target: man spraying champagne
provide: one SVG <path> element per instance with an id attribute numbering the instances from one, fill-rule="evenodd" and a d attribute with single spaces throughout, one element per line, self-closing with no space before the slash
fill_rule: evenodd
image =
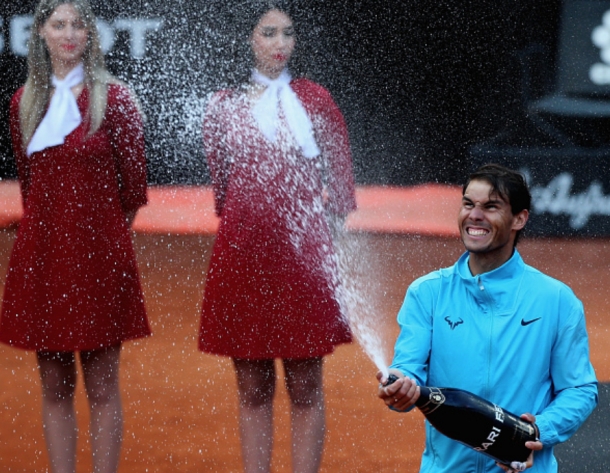
<path id="1" fill-rule="evenodd" d="M 496 164 L 487 164 L 471 174 L 463 187 L 463 195 L 458 220 L 461 238 L 467 251 L 452 267 L 436 271 L 416 280 L 409 288 L 398 318 L 401 331 L 397 341 L 390 373 L 399 378 L 390 385 L 381 373 L 376 374 L 380 384 L 378 395 L 391 409 L 403 412 L 411 410 L 419 398 L 422 386 L 450 387 L 468 391 L 521 416 L 535 428 L 538 438 L 524 443 L 531 453 L 525 462 L 500 463 L 443 435 L 426 422 L 426 445 L 421 464 L 421 472 L 446 473 L 460 471 L 469 472 L 520 471 L 527 468 L 532 472 L 557 473 L 557 463 L 553 454 L 553 446 L 570 438 L 597 405 L 597 382 L 590 359 L 583 305 L 566 285 L 525 264 L 515 246 L 529 216 L 531 197 L 524 178 L 521 174 Z"/>

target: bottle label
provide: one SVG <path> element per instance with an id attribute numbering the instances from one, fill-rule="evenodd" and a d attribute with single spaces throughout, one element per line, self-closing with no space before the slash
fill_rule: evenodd
<path id="1" fill-rule="evenodd" d="M 440 406 L 445 402 L 445 396 L 438 388 L 430 387 L 430 393 L 428 397 L 428 402 L 425 404 L 419 407 L 420 411 L 425 415 L 427 415 L 435 411 Z"/>
<path id="2" fill-rule="evenodd" d="M 496 441 L 505 428 L 510 432 L 512 428 L 512 436 L 514 439 L 518 431 L 517 428 L 518 424 L 516 425 L 511 422 L 509 417 L 508 421 L 509 421 L 508 425 L 505 424 L 506 416 L 506 411 L 498 405 L 492 403 L 495 422 L 486 438 L 483 441 L 479 447 L 473 446 L 476 451 L 483 452 L 487 452 L 492 449 L 496 443 Z M 536 432 L 531 424 L 520 423 L 527 430 L 527 434 L 531 436 Z"/>
<path id="3" fill-rule="evenodd" d="M 494 444 L 497 438 L 501 433 L 501 429 L 495 426 L 493 426 L 491 431 L 485 440 L 481 445 L 480 447 L 474 447 L 475 450 L 481 452 L 485 451 Z"/>
<path id="4" fill-rule="evenodd" d="M 485 451 L 492 446 L 495 442 L 497 438 L 501 433 L 501 429 L 498 425 L 494 425 L 488 435 L 479 447 L 474 447 L 475 450 L 481 452 Z M 494 414 L 495 420 L 501 424 L 504 424 L 505 416 L 504 410 L 499 406 L 492 403 Z"/>

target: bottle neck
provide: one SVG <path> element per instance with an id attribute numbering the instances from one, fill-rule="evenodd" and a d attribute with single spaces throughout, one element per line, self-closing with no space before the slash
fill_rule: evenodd
<path id="1" fill-rule="evenodd" d="M 418 399 L 415 404 L 425 416 L 435 411 L 439 407 L 444 404 L 445 400 L 445 396 L 441 389 L 433 387 L 420 386 L 420 395 Z"/>

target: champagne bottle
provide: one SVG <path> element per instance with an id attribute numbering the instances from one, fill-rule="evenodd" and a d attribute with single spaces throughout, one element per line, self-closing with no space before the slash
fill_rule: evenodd
<path id="1" fill-rule="evenodd" d="M 507 465 L 514 461 L 525 462 L 532 451 L 525 446 L 525 442 L 537 440 L 535 426 L 501 407 L 467 391 L 451 388 L 440 388 L 420 386 L 420 395 L 415 404 L 424 415 L 430 424 L 436 428 L 442 434 L 492 458 L 500 463 Z M 394 375 L 390 375 L 386 386 L 395 382 L 398 378 Z"/>

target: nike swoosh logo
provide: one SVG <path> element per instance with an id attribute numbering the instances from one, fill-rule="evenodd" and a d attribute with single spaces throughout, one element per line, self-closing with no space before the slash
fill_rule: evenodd
<path id="1" fill-rule="evenodd" d="M 541 319 L 541 317 L 539 317 L 528 321 L 526 321 L 523 319 L 522 318 L 521 324 L 522 326 L 526 326 Z"/>

